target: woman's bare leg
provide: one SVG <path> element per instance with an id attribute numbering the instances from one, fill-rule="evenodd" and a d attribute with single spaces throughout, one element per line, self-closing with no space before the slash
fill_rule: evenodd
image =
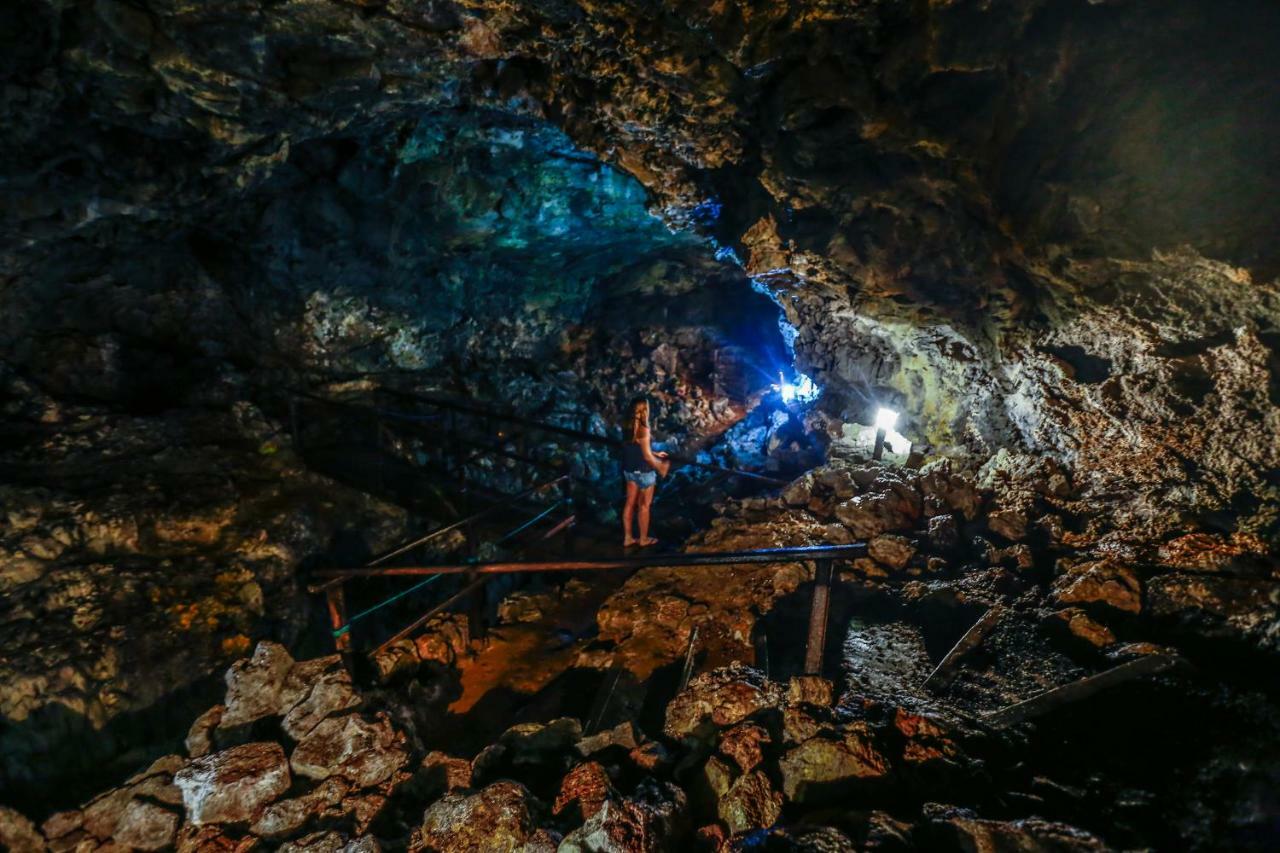
<path id="1" fill-rule="evenodd" d="M 626 496 L 622 519 L 624 530 L 624 548 L 633 545 L 636 540 L 631 536 L 633 518 L 639 491 L 637 484 L 626 480 Z"/>
<path id="2" fill-rule="evenodd" d="M 637 512 L 638 516 L 639 536 L 638 543 L 643 546 L 655 544 L 657 540 L 649 537 L 650 508 L 655 489 L 654 485 L 639 491 Z"/>

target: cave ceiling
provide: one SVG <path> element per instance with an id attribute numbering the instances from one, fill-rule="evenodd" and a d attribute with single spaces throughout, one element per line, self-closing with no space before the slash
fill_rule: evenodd
<path id="1" fill-rule="evenodd" d="M 11 10 L 3 61 L 5 126 L 0 200 L 6 225 L 0 260 L 6 301 L 90 282 L 123 264 L 162 264 L 175 292 L 194 280 L 216 280 L 202 292 L 217 300 L 237 273 L 215 246 L 263 243 L 286 216 L 263 200 L 281 192 L 311 207 L 321 194 L 313 153 L 349 161 L 401 146 L 424 124 L 483 122 L 531 135 L 562 133 L 584 157 L 596 157 L 639 180 L 649 209 L 676 230 L 698 236 L 770 290 L 797 333 L 797 363 L 835 393 L 891 396 L 935 445 L 988 453 L 1012 441 L 1075 459 L 1086 442 L 1066 420 L 1027 414 L 1029 376 L 1048 371 L 1073 381 L 1067 396 L 1092 394 L 1089 365 L 1129 367 L 1174 348 L 1186 359 L 1237 327 L 1256 331 L 1259 364 L 1274 360 L 1276 243 L 1279 106 L 1272 91 L 1280 60 L 1268 44 L 1280 11 L 1264 2 L 857 2 L 358 2 L 203 3 L 94 1 L 29 3 Z M 1209 300 L 1210 308 L 1152 319 L 1143 300 L 1164 278 Z M 345 258 L 380 258 L 383 284 L 432 288 L 381 245 L 365 244 Z M 390 216 L 364 210 L 327 228 L 358 244 L 361 222 Z M 181 265 L 158 260 L 175 234 L 215 250 L 184 252 Z M 385 185 L 352 186 L 346 174 L 331 191 L 371 200 Z M 384 207 L 431 203 L 406 181 L 404 196 L 383 196 Z M 673 238 L 653 230 L 645 252 L 674 248 Z M 36 373 L 39 365 L 9 345 L 8 357 Z M 327 237 L 308 213 L 308 246 Z M 1102 335 L 1095 320 L 1108 312 L 1123 315 Z M 484 201 L 500 219 L 503 194 L 494 189 Z M 253 264 L 275 281 L 280 258 Z M 515 257 L 497 236 L 495 263 Z"/>

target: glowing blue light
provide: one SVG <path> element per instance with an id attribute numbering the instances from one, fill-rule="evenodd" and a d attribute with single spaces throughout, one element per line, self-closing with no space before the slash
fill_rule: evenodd
<path id="1" fill-rule="evenodd" d="M 795 379 L 789 382 L 779 373 L 779 382 L 775 387 L 779 392 L 784 404 L 799 403 L 809 403 L 816 399 L 821 394 L 821 389 L 807 376 L 801 373 L 797 373 Z"/>
<path id="2" fill-rule="evenodd" d="M 694 207 L 691 212 L 691 218 L 697 223 L 705 226 L 712 224 L 719 219 L 723 206 L 717 199 L 712 198 L 704 201 Z"/>
<path id="3" fill-rule="evenodd" d="M 716 250 L 715 255 L 716 260 L 723 262 L 730 262 L 741 267 L 741 261 L 732 247 L 726 246 L 722 246 Z"/>

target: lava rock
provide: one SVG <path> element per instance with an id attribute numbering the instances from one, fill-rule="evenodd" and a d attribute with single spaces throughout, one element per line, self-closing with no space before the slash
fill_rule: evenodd
<path id="1" fill-rule="evenodd" d="M 1114 634 L 1109 628 L 1093 619 L 1080 608 L 1068 608 L 1052 614 L 1052 618 L 1064 625 L 1070 634 L 1098 648 L 1106 647 L 1116 642 L 1116 638 Z"/>
<path id="2" fill-rule="evenodd" d="M 319 723 L 297 746 L 290 757 L 290 765 L 298 776 L 321 780 L 337 774 L 358 787 L 371 787 L 389 779 L 408 762 L 409 756 L 404 747 L 404 735 L 394 730 L 385 716 L 381 715 L 372 723 L 354 714 L 343 717 L 329 718 Z"/>
<path id="3" fill-rule="evenodd" d="M 26 817 L 15 811 L 0 805 L 0 841 L 6 850 L 16 853 L 44 853 L 49 848 L 44 837 Z"/>
<path id="4" fill-rule="evenodd" d="M 868 731 L 859 727 L 849 727 L 837 737 L 814 736 L 784 754 L 778 764 L 787 801 L 802 803 L 829 802 L 847 794 L 851 783 L 881 779 L 889 773 L 889 762 L 876 747 Z"/>
<path id="5" fill-rule="evenodd" d="M 113 839 L 118 843 L 137 850 L 146 851 L 166 850 L 174 841 L 180 821 L 179 815 L 154 803 L 133 798 L 124 810 L 114 832 Z"/>
<path id="6" fill-rule="evenodd" d="M 717 814 L 733 834 L 740 833 L 750 829 L 771 827 L 778 819 L 782 813 L 783 795 L 774 790 L 768 777 L 763 771 L 754 771 L 739 777 L 719 799 L 717 805 Z"/>
<path id="7" fill-rule="evenodd" d="M 605 768 L 597 762 L 585 762 L 573 768 L 564 778 L 552 810 L 553 814 L 560 816 L 573 806 L 578 807 L 573 811 L 579 820 L 585 821 L 594 815 L 608 799 L 615 795 L 611 781 Z"/>
<path id="8" fill-rule="evenodd" d="M 803 703 L 825 707 L 830 707 L 834 699 L 834 686 L 830 680 L 814 675 L 791 676 L 788 682 L 786 701 L 788 705 Z"/>
<path id="9" fill-rule="evenodd" d="M 225 711 L 225 706 L 220 704 L 214 706 L 201 714 L 192 724 L 184 741 L 189 757 L 198 758 L 208 754 L 214 747 L 213 737 Z"/>
<path id="10" fill-rule="evenodd" d="M 733 727 L 722 733 L 718 747 L 720 752 L 734 761 L 740 772 L 747 773 L 757 767 L 764 759 L 764 750 L 771 742 L 771 736 L 765 728 L 754 724 L 744 723 Z"/>
<path id="11" fill-rule="evenodd" d="M 670 784 L 642 783 L 633 796 L 620 800 L 606 800 L 598 811 L 579 828 L 565 837 L 557 853 L 657 853 L 678 848 L 679 840 L 687 830 L 687 805 L 683 791 Z"/>
<path id="12" fill-rule="evenodd" d="M 954 515 L 947 513 L 932 516 L 928 523 L 928 536 L 930 543 L 934 549 L 945 552 L 955 547 L 959 541 L 959 529 Z"/>
<path id="13" fill-rule="evenodd" d="M 877 562 L 894 570 L 899 570 L 905 567 L 917 551 L 912 541 L 902 536 L 882 534 L 871 539 L 868 545 L 868 552 L 871 558 Z"/>
<path id="14" fill-rule="evenodd" d="M 195 759 L 174 775 L 174 784 L 181 790 L 187 819 L 193 825 L 248 822 L 254 820 L 259 813 L 288 790 L 292 781 L 284 751 L 277 743 L 251 743 Z"/>
<path id="15" fill-rule="evenodd" d="M 326 718 L 357 707 L 361 704 L 361 699 L 354 690 L 351 678 L 335 656 L 331 659 L 322 659 L 323 667 L 320 672 L 315 672 L 301 664 L 294 667 L 288 678 L 306 679 L 307 688 L 303 696 L 287 708 L 281 725 L 285 733 L 296 741 L 301 741 Z"/>
<path id="16" fill-rule="evenodd" d="M 1068 564 L 1066 572 L 1054 580 L 1053 591 L 1055 600 L 1062 604 L 1102 605 L 1130 613 L 1139 613 L 1142 607 L 1141 584 L 1133 570 L 1108 560 L 1101 560 L 1077 564 Z"/>
<path id="17" fill-rule="evenodd" d="M 932 822 L 930 836 L 962 849 L 986 850 L 1053 851 L 1057 853 L 1089 853 L 1110 849 L 1104 842 L 1092 834 L 1066 824 L 1050 822 L 1036 818 L 1012 821 L 985 820 L 976 818 L 961 810 L 956 810 L 957 814 Z"/>
<path id="18" fill-rule="evenodd" d="M 429 807 L 424 814 L 421 829 L 421 838 L 425 849 L 455 851 L 489 851 L 496 853 L 516 853 L 533 836 L 540 805 L 522 785 L 509 781 L 499 781 L 474 794 L 449 793 Z"/>
<path id="19" fill-rule="evenodd" d="M 217 736 L 220 742 L 231 743 L 254 721 L 281 713 L 281 694 L 287 674 L 295 662 L 284 647 L 276 643 L 264 641 L 258 644 L 252 657 L 236 662 L 226 673 L 227 693 L 224 702 L 225 708 L 218 723 Z"/>
<path id="20" fill-rule="evenodd" d="M 781 686 L 766 678 L 759 671 L 741 664 L 740 663 L 699 674 L 668 704 L 664 732 L 669 737 L 677 740 L 693 735 L 708 724 L 718 727 L 728 727 L 766 708 L 777 708 L 782 704 L 783 692 Z"/>

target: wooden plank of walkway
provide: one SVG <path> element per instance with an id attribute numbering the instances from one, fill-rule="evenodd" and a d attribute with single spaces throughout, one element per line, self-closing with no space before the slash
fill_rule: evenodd
<path id="1" fill-rule="evenodd" d="M 1181 663 L 1182 659 L 1175 655 L 1155 654 L 1139 658 L 1077 681 L 1046 691 L 1021 702 L 989 714 L 985 718 L 988 723 L 997 728 L 1004 728 L 1043 715 L 1068 704 L 1083 700 L 1109 688 L 1143 677 L 1166 671 Z"/>
<path id="2" fill-rule="evenodd" d="M 960 639 L 944 657 L 923 684 L 926 688 L 935 691 L 942 690 L 953 682 L 958 674 L 957 665 L 960 659 L 975 649 L 995 626 L 1004 612 L 1004 608 L 997 604 L 989 608 L 983 615 Z"/>
<path id="3" fill-rule="evenodd" d="M 857 543 L 849 545 L 800 547 L 729 552 L 690 552 L 623 556 L 607 559 L 572 561 L 519 561 L 427 566 L 373 567 L 349 569 L 320 569 L 313 576 L 325 579 L 428 575 L 433 574 L 465 574 L 473 571 L 479 574 L 495 574 L 558 571 L 593 571 L 623 568 L 711 566 L 722 565 L 796 562 L 829 559 L 851 559 L 866 555 L 866 543 Z"/>

